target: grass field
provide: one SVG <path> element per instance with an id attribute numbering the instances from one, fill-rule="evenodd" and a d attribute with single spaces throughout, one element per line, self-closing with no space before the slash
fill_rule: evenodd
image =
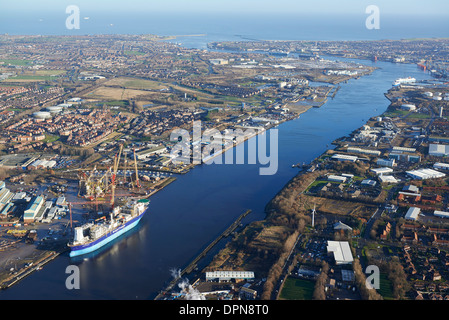
<path id="1" fill-rule="evenodd" d="M 387 274 L 384 273 L 380 273 L 380 287 L 378 291 L 379 294 L 386 300 L 394 300 L 393 291 L 392 285 L 390 281 L 387 277 Z"/>
<path id="2" fill-rule="evenodd" d="M 315 283 L 314 281 L 294 278 L 290 277 L 287 277 L 283 288 L 281 292 L 280 299 L 285 300 L 313 300 L 313 294 Z"/>

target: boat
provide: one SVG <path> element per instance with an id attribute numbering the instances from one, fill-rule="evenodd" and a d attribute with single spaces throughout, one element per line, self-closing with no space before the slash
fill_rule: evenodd
<path id="1" fill-rule="evenodd" d="M 408 84 L 415 83 L 416 81 L 416 79 L 411 77 L 407 77 L 409 78 L 400 78 L 395 80 L 393 84 L 393 86 L 398 86 L 402 84 Z"/>
<path id="2" fill-rule="evenodd" d="M 104 216 L 92 222 L 87 223 L 74 229 L 74 236 L 72 240 L 68 245 L 71 251 L 68 256 L 72 257 L 90 253 L 99 249 L 118 237 L 137 226 L 139 222 L 146 212 L 148 207 L 148 200 L 130 200 L 125 205 L 114 207 L 108 219 Z"/>

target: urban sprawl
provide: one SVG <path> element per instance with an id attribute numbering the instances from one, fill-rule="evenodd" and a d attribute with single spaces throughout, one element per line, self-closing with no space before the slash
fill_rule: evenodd
<path id="1" fill-rule="evenodd" d="M 175 128 L 191 131 L 194 121 L 201 121 L 203 131 L 214 130 L 226 137 L 230 130 L 251 128 L 263 132 L 286 121 L 295 119 L 311 108 L 325 108 L 326 100 L 337 95 L 341 83 L 371 74 L 377 68 L 363 64 L 366 60 L 413 64 L 432 75 L 432 80 L 398 79 L 384 95 L 391 101 L 389 108 L 347 136 L 336 139 L 331 149 L 309 163 L 291 164 L 302 170 L 267 204 L 265 220 L 253 222 L 234 231 L 226 245 L 203 270 L 178 270 L 169 288 L 163 288 L 156 299 L 268 299 L 303 300 L 370 299 L 449 300 L 449 93 L 448 66 L 449 39 L 433 39 L 366 41 L 252 41 L 211 43 L 208 50 L 189 49 L 177 44 L 175 39 L 152 35 L 24 36 L 0 35 L 0 282 L 4 290 L 67 250 L 75 227 L 98 218 L 98 212 L 109 213 L 116 197 L 119 202 L 129 197 L 147 198 L 198 164 L 174 160 L 173 148 L 177 142 L 169 138 Z M 380 288 L 367 288 L 365 268 L 372 264 L 380 269 Z M 223 149 L 235 147 L 239 141 L 223 139 Z M 208 143 L 200 139 L 189 143 L 206 147 Z M 351 62 L 336 60 L 331 57 L 351 58 Z M 188 276 L 190 283 L 186 284 L 181 276 Z"/>

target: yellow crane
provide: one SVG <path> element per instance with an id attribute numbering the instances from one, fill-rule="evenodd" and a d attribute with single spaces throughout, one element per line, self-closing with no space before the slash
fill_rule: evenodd
<path id="1" fill-rule="evenodd" d="M 120 147 L 118 155 L 116 154 L 114 158 L 114 164 L 111 182 L 111 205 L 112 209 L 114 207 L 115 195 L 115 190 L 117 182 L 117 174 L 118 166 L 120 161 L 121 155 L 123 148 L 123 144 L 120 144 Z"/>
<path id="2" fill-rule="evenodd" d="M 137 159 L 136 155 L 135 148 L 133 150 L 134 154 L 134 158 L 135 174 L 135 189 L 140 188 L 139 176 L 138 175 Z"/>

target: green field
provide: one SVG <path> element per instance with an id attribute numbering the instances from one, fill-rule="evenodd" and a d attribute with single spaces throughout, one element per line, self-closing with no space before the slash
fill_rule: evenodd
<path id="1" fill-rule="evenodd" d="M 378 293 L 386 300 L 392 300 L 394 299 L 393 294 L 393 289 L 392 284 L 385 273 L 380 273 L 380 285 L 379 283 L 380 289 L 379 287 Z"/>
<path id="2" fill-rule="evenodd" d="M 2 62 L 5 64 L 3 65 L 8 65 L 23 66 L 27 66 L 32 64 L 32 61 L 28 60 L 12 59 L 1 59 L 0 62 Z"/>
<path id="3" fill-rule="evenodd" d="M 290 277 L 287 277 L 283 288 L 281 292 L 280 299 L 287 300 L 313 300 L 313 295 L 315 283 L 314 281 L 294 278 Z"/>

